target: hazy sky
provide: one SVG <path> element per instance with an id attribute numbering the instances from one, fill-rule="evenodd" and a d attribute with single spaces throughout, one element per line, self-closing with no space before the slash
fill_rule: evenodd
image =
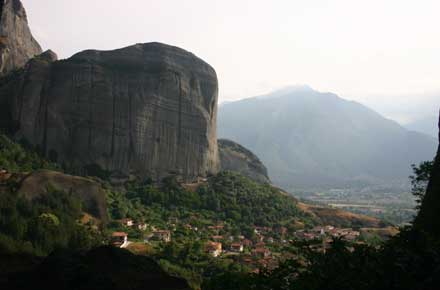
<path id="1" fill-rule="evenodd" d="M 428 107 L 429 114 L 438 112 L 440 101 L 440 0 L 434 0 L 227 0 L 26 0 L 22 0 L 27 10 L 32 31 L 44 49 L 51 48 L 62 58 L 66 58 L 79 51 L 90 48 L 101 49 L 114 49 L 142 42 L 160 41 L 187 49 L 211 64 L 216 69 L 220 83 L 220 101 L 233 100 L 262 94 L 288 85 L 307 84 L 320 91 L 331 91 L 345 98 L 357 100 L 378 109 L 390 107 L 398 111 L 397 104 L 413 107 Z M 382 111 L 394 118 L 403 120 L 409 116 L 396 117 Z"/>

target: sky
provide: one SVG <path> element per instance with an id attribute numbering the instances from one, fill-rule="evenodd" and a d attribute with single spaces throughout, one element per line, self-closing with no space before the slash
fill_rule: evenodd
<path id="1" fill-rule="evenodd" d="M 52 49 L 61 58 L 67 58 L 79 51 L 90 48 L 108 50 L 139 43 L 157 41 L 181 47 L 196 54 L 214 67 L 219 77 L 219 102 L 231 101 L 263 94 L 291 85 L 306 84 L 317 90 L 336 93 L 344 98 L 361 102 L 387 116 L 403 123 L 432 114 L 438 114 L 440 103 L 440 0 L 223 0 L 26 0 L 22 0 L 27 12 L 32 32 L 44 49 Z"/>

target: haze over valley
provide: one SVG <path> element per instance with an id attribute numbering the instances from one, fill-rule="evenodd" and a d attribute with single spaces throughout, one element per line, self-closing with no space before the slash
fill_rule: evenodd
<path id="1" fill-rule="evenodd" d="M 267 167 L 271 180 L 277 185 L 288 190 L 298 196 L 327 204 L 334 204 L 357 210 L 364 205 L 367 213 L 369 208 L 382 212 L 391 206 L 394 215 L 402 216 L 402 212 L 395 213 L 396 208 L 402 207 L 403 212 L 411 211 L 415 204 L 409 194 L 410 188 L 408 177 L 411 173 L 411 165 L 431 159 L 436 147 L 436 139 L 426 134 L 408 130 L 396 122 L 386 118 L 357 102 L 345 100 L 334 94 L 318 92 L 307 86 L 293 86 L 265 95 L 224 104 L 219 107 L 219 126 L 218 133 L 220 137 L 230 139 L 244 145 L 256 153 Z M 412 215 L 405 214 L 406 219 Z"/>

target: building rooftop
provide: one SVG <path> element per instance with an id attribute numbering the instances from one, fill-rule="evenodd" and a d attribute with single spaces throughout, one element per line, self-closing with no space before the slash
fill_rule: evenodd
<path id="1" fill-rule="evenodd" d="M 112 237 L 123 237 L 128 236 L 128 234 L 124 232 L 113 232 L 112 235 Z"/>

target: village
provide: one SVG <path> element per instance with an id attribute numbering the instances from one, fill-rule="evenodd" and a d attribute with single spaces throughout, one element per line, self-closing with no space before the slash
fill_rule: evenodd
<path id="1" fill-rule="evenodd" d="M 331 245 L 334 239 L 340 239 L 350 244 L 364 244 L 366 234 L 372 229 L 362 228 L 339 228 L 331 225 L 299 228 L 294 230 L 283 226 L 266 227 L 253 225 L 251 233 L 244 234 L 236 232 L 232 233 L 230 225 L 224 221 L 218 221 L 214 224 L 199 226 L 192 225 L 188 220 L 180 220 L 176 218 L 170 218 L 162 227 L 142 221 L 137 221 L 131 218 L 125 218 L 116 221 L 117 229 L 111 232 L 109 241 L 114 247 L 127 248 L 135 244 L 143 244 L 155 246 L 170 243 L 175 237 L 178 242 L 180 235 L 176 234 L 179 228 L 196 240 L 202 241 L 204 246 L 204 252 L 211 257 L 220 259 L 225 258 L 231 259 L 257 272 L 262 268 L 271 269 L 276 268 L 279 262 L 292 256 L 281 255 L 286 247 L 308 241 L 310 250 L 324 253 Z M 5 170 L 0 170 L 0 185 L 12 176 Z M 381 238 L 386 239 L 388 235 L 382 235 Z"/>
<path id="2" fill-rule="evenodd" d="M 330 225 L 324 226 L 318 226 L 308 229 L 300 229 L 292 232 L 287 228 L 282 226 L 273 228 L 267 227 L 254 226 L 253 231 L 251 236 L 240 235 L 232 235 L 228 230 L 227 224 L 222 222 L 202 228 L 196 227 L 188 223 L 178 224 L 176 219 L 173 218 L 167 229 L 161 229 L 143 222 L 138 223 L 131 219 L 123 219 L 119 221 L 123 227 L 128 230 L 125 232 L 113 232 L 111 239 L 113 245 L 117 247 L 126 248 L 132 243 L 142 243 L 150 245 L 157 245 L 169 243 L 173 240 L 173 234 L 180 227 L 189 232 L 197 236 L 199 241 L 203 241 L 205 254 L 218 259 L 227 258 L 246 266 L 254 272 L 258 272 L 262 268 L 269 269 L 273 269 L 277 267 L 279 262 L 292 256 L 287 257 L 283 252 L 286 247 L 305 242 L 310 242 L 308 247 L 313 251 L 324 252 L 329 248 L 334 239 L 340 239 L 350 244 L 363 244 L 362 233 L 363 229 L 355 230 L 351 228 L 338 228 Z M 143 232 L 142 239 L 137 238 L 131 241 L 128 232 L 133 230 Z"/>

